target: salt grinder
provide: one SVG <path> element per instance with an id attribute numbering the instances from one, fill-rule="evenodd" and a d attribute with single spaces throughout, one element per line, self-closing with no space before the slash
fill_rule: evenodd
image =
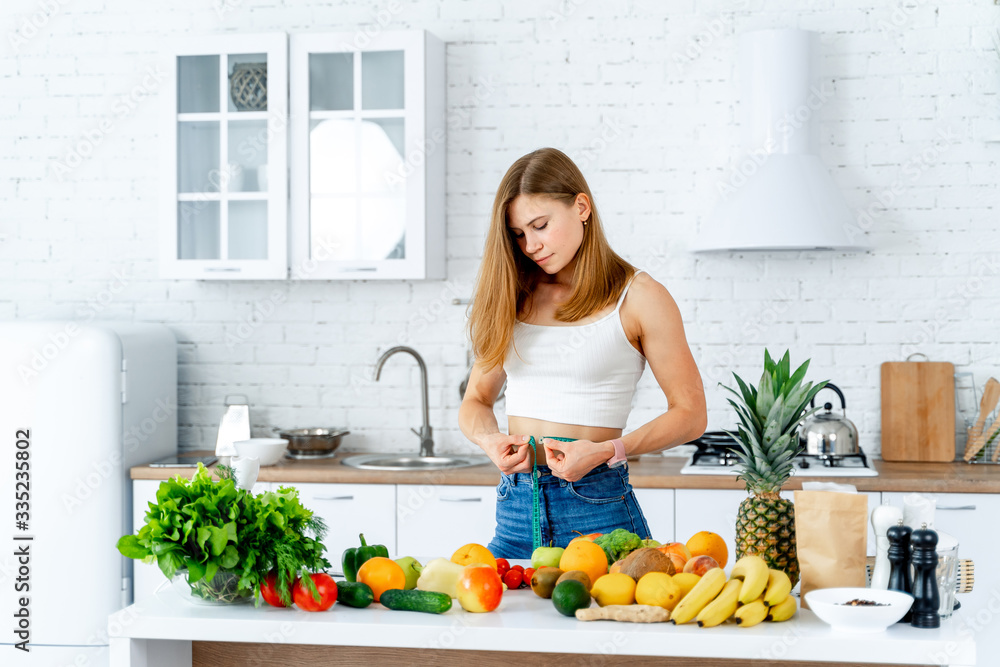
<path id="1" fill-rule="evenodd" d="M 871 575 L 870 588 L 886 590 L 888 586 L 890 567 L 888 556 L 889 541 L 887 535 L 888 529 L 896 525 L 903 515 L 902 508 L 888 505 L 880 505 L 871 512 L 871 521 L 874 532 L 876 545 L 876 561 Z"/>
<path id="2" fill-rule="evenodd" d="M 890 527 L 887 531 L 887 536 L 889 541 L 888 554 L 890 565 L 890 572 L 887 586 L 888 590 L 896 590 L 904 593 L 911 594 L 910 566 L 910 541 L 912 529 L 908 526 L 903 525 L 903 521 L 899 518 L 897 525 Z M 912 611 L 908 611 L 899 622 L 910 622 Z"/>
<path id="3" fill-rule="evenodd" d="M 912 616 L 911 625 L 918 628 L 940 628 L 940 618 L 939 614 L 940 600 L 936 574 L 938 559 L 936 548 L 939 538 L 935 531 L 927 529 L 927 524 L 922 524 L 922 529 L 912 532 L 912 555 L 911 559 L 914 569 L 912 592 L 914 600 L 911 610 Z"/>

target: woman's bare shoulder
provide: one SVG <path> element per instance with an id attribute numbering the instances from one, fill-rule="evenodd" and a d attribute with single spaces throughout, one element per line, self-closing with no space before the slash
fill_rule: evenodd
<path id="1" fill-rule="evenodd" d="M 648 273 L 644 271 L 634 278 L 622 307 L 622 320 L 627 333 L 637 335 L 648 325 L 657 324 L 661 325 L 670 320 L 680 320 L 680 314 L 677 304 L 667 288 Z"/>

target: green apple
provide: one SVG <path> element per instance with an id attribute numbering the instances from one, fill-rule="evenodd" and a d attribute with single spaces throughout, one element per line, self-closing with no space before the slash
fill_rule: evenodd
<path id="1" fill-rule="evenodd" d="M 532 567 L 536 569 L 543 567 L 558 567 L 564 550 L 562 547 L 539 547 L 532 552 L 531 561 Z"/>
<path id="2" fill-rule="evenodd" d="M 663 545 L 660 542 L 650 538 L 648 539 L 642 540 L 642 547 L 653 548 L 659 547 Z"/>
<path id="3" fill-rule="evenodd" d="M 404 590 L 411 590 L 415 588 L 418 580 L 423 569 L 423 567 L 417 560 L 412 557 L 402 557 L 394 561 L 401 566 L 405 575 L 405 583 Z"/>

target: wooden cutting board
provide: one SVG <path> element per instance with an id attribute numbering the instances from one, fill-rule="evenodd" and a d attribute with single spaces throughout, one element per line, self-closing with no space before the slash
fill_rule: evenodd
<path id="1" fill-rule="evenodd" d="M 955 400 L 954 365 L 949 362 L 886 362 L 881 365 L 881 455 L 885 461 L 909 461 L 950 462 L 955 459 Z"/>

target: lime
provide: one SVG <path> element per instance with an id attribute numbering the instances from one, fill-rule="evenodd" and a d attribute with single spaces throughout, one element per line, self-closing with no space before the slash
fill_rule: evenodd
<path id="1" fill-rule="evenodd" d="M 591 604 L 591 596 L 585 585 L 580 581 L 573 579 L 568 579 L 557 584 L 553 591 L 552 596 L 553 603 L 557 611 L 564 615 L 573 617 L 577 609 L 588 608 Z"/>

